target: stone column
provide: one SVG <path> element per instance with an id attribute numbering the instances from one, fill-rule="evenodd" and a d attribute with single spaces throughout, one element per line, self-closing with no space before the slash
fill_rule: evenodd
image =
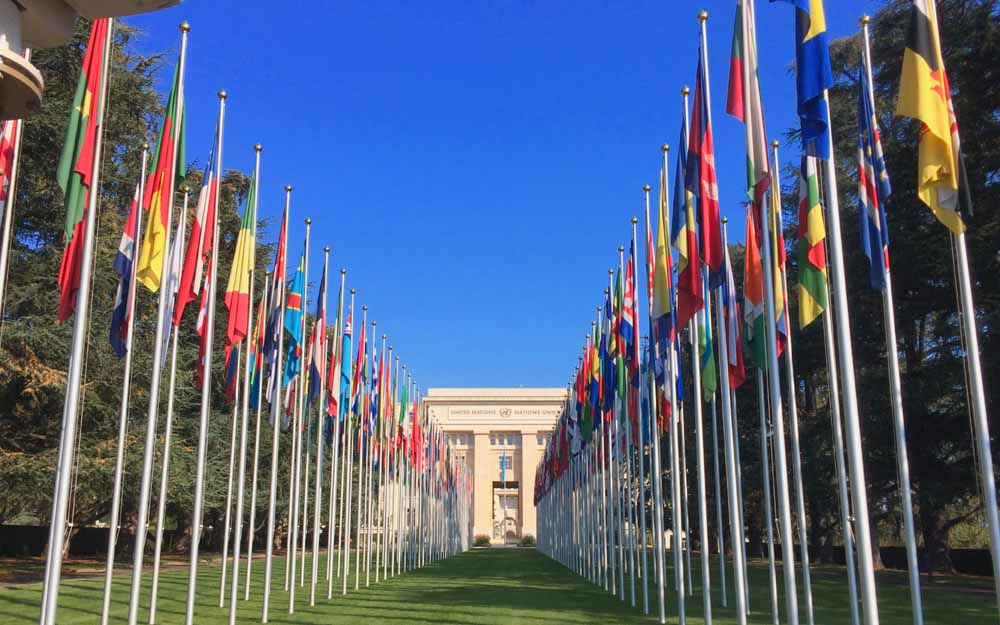
<path id="1" fill-rule="evenodd" d="M 473 473 L 474 477 L 473 490 L 473 529 L 474 535 L 485 534 L 492 537 L 492 515 L 493 503 L 491 465 L 491 451 L 489 436 L 489 432 L 476 432 L 474 436 L 474 445 L 471 451 L 473 455 Z"/>
<path id="2" fill-rule="evenodd" d="M 530 534 L 537 538 L 537 516 L 534 504 L 534 485 L 535 471 L 541 455 L 536 438 L 537 430 L 521 430 L 520 466 L 518 470 L 518 476 L 520 487 L 519 503 L 521 508 L 519 516 L 521 523 L 521 535 Z"/>

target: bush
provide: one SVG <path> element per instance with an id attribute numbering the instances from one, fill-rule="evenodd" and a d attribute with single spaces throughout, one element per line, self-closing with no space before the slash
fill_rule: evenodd
<path id="1" fill-rule="evenodd" d="M 534 536 L 529 534 L 525 534 L 520 541 L 520 547 L 533 547 L 537 544 Z"/>
<path id="2" fill-rule="evenodd" d="M 487 547 L 491 545 L 491 540 L 489 536 L 484 534 L 478 534 L 474 538 L 473 546 L 478 547 Z"/>

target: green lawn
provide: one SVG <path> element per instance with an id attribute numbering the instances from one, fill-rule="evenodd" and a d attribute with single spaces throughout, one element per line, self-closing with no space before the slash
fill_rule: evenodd
<path id="1" fill-rule="evenodd" d="M 296 614 L 287 615 L 288 598 L 283 589 L 283 568 L 275 571 L 271 619 L 272 623 L 448 625 L 504 624 L 549 625 L 632 623 L 656 623 L 655 617 L 641 615 L 641 591 L 637 588 L 638 609 L 631 607 L 533 550 L 485 549 L 463 554 L 365 589 L 362 573 L 361 590 L 354 593 L 352 576 L 349 594 L 325 600 L 324 566 L 320 566 L 321 590 L 316 608 L 308 608 L 308 586 L 298 592 Z M 996 622 L 990 579 L 947 576 L 925 584 L 926 623 L 937 624 Z M 66 579 L 61 587 L 59 625 L 93 624 L 99 621 L 102 577 Z M 842 567 L 816 567 L 813 572 L 816 623 L 848 624 L 847 594 Z M 27 625 L 37 622 L 40 584 L 0 586 L 0 624 Z M 881 623 L 888 625 L 910 624 L 909 596 L 904 573 L 890 572 L 879 577 Z M 182 623 L 188 569 L 180 567 L 162 572 L 158 622 L 165 625 Z M 206 565 L 201 568 L 196 623 L 209 625 L 228 622 L 228 610 L 218 608 L 219 567 Z M 751 623 L 770 624 L 767 569 L 756 563 L 751 572 Z M 242 623 L 259 623 L 263 562 L 255 563 L 251 602 L 239 602 L 238 620 Z M 128 573 L 117 576 L 113 597 L 113 622 L 124 622 L 128 590 Z M 731 609 L 722 609 L 716 592 L 713 612 L 716 623 L 736 623 Z M 701 596 L 688 597 L 688 622 L 701 623 Z M 668 587 L 668 622 L 676 623 L 676 598 Z M 143 593 L 140 623 L 146 623 L 148 592 Z M 651 591 L 650 608 L 655 615 L 656 603 Z M 717 569 L 712 583 L 717 584 Z"/>

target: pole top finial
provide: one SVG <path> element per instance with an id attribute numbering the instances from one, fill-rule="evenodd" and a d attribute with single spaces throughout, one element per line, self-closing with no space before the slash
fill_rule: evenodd
<path id="1" fill-rule="evenodd" d="M 227 99 L 228 95 L 226 90 L 224 89 L 220 89 L 217 94 L 220 100 L 223 100 Z"/>
<path id="2" fill-rule="evenodd" d="M 661 150 L 664 154 L 665 153 L 669 152 L 670 149 L 669 144 L 664 143 L 664 144 L 661 145 Z"/>
<path id="3" fill-rule="evenodd" d="M 638 220 L 636 216 L 632 216 L 630 220 L 630 221 L 633 225 L 637 224 Z M 649 190 L 649 185 L 644 185 L 644 190 L 647 191 Z"/>
<path id="4" fill-rule="evenodd" d="M 288 184 L 286 184 L 284 188 L 284 190 L 286 193 L 290 193 L 291 192 L 293 188 L 292 185 Z"/>
<path id="5" fill-rule="evenodd" d="M 350 294 L 353 295 L 356 293 L 356 289 L 355 288 L 351 288 L 350 290 Z"/>
<path id="6" fill-rule="evenodd" d="M 362 308 L 363 311 L 367 311 L 368 309 L 367 305 L 363 305 Z"/>
<path id="7" fill-rule="evenodd" d="M 609 278 L 611 275 L 612 277 L 614 272 L 613 269 L 609 268 L 608 272 Z M 605 292 L 607 292 L 607 289 L 605 289 Z"/>
<path id="8" fill-rule="evenodd" d="M 649 192 L 651 188 L 649 184 L 644 184 L 643 187 L 643 191 L 648 193 Z"/>
<path id="9" fill-rule="evenodd" d="M 382 337 L 383 340 L 386 340 L 387 339 L 387 335 L 385 334 L 383 334 Z M 390 348 L 391 350 L 391 347 Z"/>
<path id="10" fill-rule="evenodd" d="M 374 320 L 372 320 L 371 324 L 374 329 L 378 323 Z"/>
<path id="11" fill-rule="evenodd" d="M 775 139 L 771 142 L 772 149 L 773 148 L 778 148 L 780 144 L 779 140 Z"/>
<path id="12" fill-rule="evenodd" d="M 262 150 L 263 149 L 262 144 L 258 143 L 257 142 L 254 146 L 254 151 L 258 153 L 260 153 Z"/>
<path id="13" fill-rule="evenodd" d="M 324 253 L 329 253 L 331 248 L 329 247 L 331 246 L 325 246 L 324 249 Z"/>
<path id="14" fill-rule="evenodd" d="M 395 357 L 396 362 L 397 361 L 401 360 L 400 359 L 400 358 L 397 354 Z M 390 349 L 392 349 L 391 347 L 390 345 Z"/>
<path id="15" fill-rule="evenodd" d="M 184 193 L 186 194 L 190 192 L 190 187 L 189 189 L 188 185 L 182 185 L 180 190 Z"/>
<path id="16" fill-rule="evenodd" d="M 708 12 L 705 10 L 701 10 L 698 15 L 698 19 L 700 23 L 704 23 L 708 18 Z"/>
<path id="17" fill-rule="evenodd" d="M 683 86 L 681 90 L 681 95 L 686 96 L 690 94 L 690 88 L 686 85 L 684 86 Z"/>
<path id="18" fill-rule="evenodd" d="M 179 28 L 180 31 L 185 33 L 190 32 L 191 28 L 189 22 L 185 20 L 180 23 Z"/>
<path id="19" fill-rule="evenodd" d="M 721 220 L 723 224 L 727 224 L 728 222 L 728 218 L 724 217 L 723 216 Z"/>
<path id="20" fill-rule="evenodd" d="M 603 311 L 603 307 L 601 306 L 597 306 L 596 309 L 597 312 L 599 313 Z"/>
<path id="21" fill-rule="evenodd" d="M 620 245 L 618 246 L 618 250 L 621 254 L 624 250 L 624 246 Z"/>
<path id="22" fill-rule="evenodd" d="M 870 16 L 866 14 L 863 14 L 860 19 L 860 23 L 864 26 L 869 24 L 871 20 Z"/>
<path id="23" fill-rule="evenodd" d="M 306 218 L 304 221 L 305 225 L 309 226 L 310 224 L 311 226 L 311 218 Z"/>
<path id="24" fill-rule="evenodd" d="M 143 142 L 141 145 L 141 149 L 144 150 L 148 150 L 150 146 L 148 142 Z"/>
<path id="25" fill-rule="evenodd" d="M 342 276 L 346 274 L 347 272 L 346 268 L 342 268 L 340 271 L 340 272 Z"/>

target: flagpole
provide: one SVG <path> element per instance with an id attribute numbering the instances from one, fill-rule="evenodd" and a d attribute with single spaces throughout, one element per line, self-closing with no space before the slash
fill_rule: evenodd
<path id="1" fill-rule="evenodd" d="M 167 410 L 165 426 L 160 485 L 157 503 L 157 520 L 149 612 L 149 625 L 155 624 L 159 580 L 159 576 L 168 482 L 176 378 L 176 364 L 178 333 L 177 325 L 171 330 L 173 337 L 169 378 Z M 177 236 L 174 241 L 174 248 L 171 252 L 171 265 L 179 262 L 179 256 L 185 231 L 190 189 L 185 184 L 182 189 L 184 196 L 183 210 L 178 220 Z M 170 280 L 179 280 L 179 276 L 174 271 L 172 266 Z M 172 292 L 171 299 L 176 298 L 176 284 L 171 286 Z"/>
<path id="2" fill-rule="evenodd" d="M 16 126 L 10 166 L 8 177 L 9 181 L 3 209 L 3 214 L 0 218 L 3 224 L 2 239 L 0 243 L 0 317 L 1 319 L 5 308 L 6 296 L 6 290 L 11 251 L 11 240 L 13 229 L 14 207 L 15 209 L 20 156 L 25 120 L 11 120 Z M 25 48 L 23 55 L 25 62 L 30 62 L 32 52 L 30 48 Z M 149 145 L 144 143 L 144 159 Z"/>
<path id="3" fill-rule="evenodd" d="M 340 423 L 344 422 L 343 429 L 338 429 L 338 442 L 342 449 L 340 453 L 340 500 L 339 513 L 341 530 L 337 558 L 337 577 L 341 577 L 343 560 L 346 556 L 345 522 L 347 513 L 350 507 L 350 502 L 347 496 L 347 484 L 349 480 L 350 466 L 348 459 L 350 440 L 348 429 L 350 422 L 350 410 L 352 400 L 350 382 L 353 378 L 351 350 L 341 354 L 341 376 L 343 376 L 344 361 L 346 356 L 347 375 L 349 380 L 346 398 L 342 391 L 343 381 L 339 395 L 337 422 L 337 427 L 341 428 Z M 355 288 L 350 290 L 351 297 L 348 312 L 348 317 L 352 325 L 352 342 L 353 340 L 353 321 Z M 343 329 L 346 324 L 341 324 Z"/>
<path id="4" fill-rule="evenodd" d="M 346 427 L 343 444 L 344 448 L 344 464 L 342 473 L 345 486 L 341 493 L 346 493 L 343 497 L 343 516 L 341 533 L 342 539 L 342 546 L 341 550 L 344 560 L 344 565 L 342 579 L 342 594 L 346 596 L 350 565 L 350 549 L 351 504 L 353 479 L 351 475 L 353 462 L 354 450 L 352 408 L 354 397 L 353 379 L 356 368 L 361 363 L 355 364 L 348 353 L 348 361 L 351 365 L 351 382 L 346 400 L 346 410 L 345 415 Z M 353 323 L 353 316 L 355 289 L 351 288 L 351 310 L 352 325 Z M 363 319 L 366 317 L 367 306 L 363 306 Z M 364 328 L 366 321 L 362 321 L 360 328 Z M 359 335 L 359 339 L 363 336 L 363 332 Z"/>
<path id="5" fill-rule="evenodd" d="M 224 523 L 224 533 L 219 592 L 219 608 L 225 607 L 225 595 L 228 561 L 228 550 L 230 535 L 234 464 L 236 452 L 236 444 L 240 413 L 239 408 L 242 395 L 240 391 L 241 373 L 239 365 L 242 349 L 242 345 L 238 343 L 231 348 L 235 350 L 235 356 L 230 351 L 230 357 L 236 357 L 236 368 L 234 384 L 234 391 L 232 417 L 232 422 L 227 469 L 227 486 Z"/>
<path id="6" fill-rule="evenodd" d="M 885 284 L 881 292 L 885 325 L 887 358 L 889 369 L 890 395 L 892 407 L 900 493 L 911 599 L 911 606 L 915 625 L 924 625 L 923 612 L 918 563 L 909 467 L 903 410 L 898 350 L 898 344 L 896 336 L 894 298 L 888 256 L 886 256 L 884 270 Z M 868 87 L 866 95 L 874 105 L 874 96 L 872 84 L 871 55 L 869 30 L 870 16 L 864 15 L 860 21 L 862 25 L 864 65 L 868 80 Z M 881 262 L 883 259 L 872 259 L 872 262 Z"/>
<path id="7" fill-rule="evenodd" d="M 798 425 L 798 417 L 796 391 L 797 387 L 794 371 L 791 327 L 785 338 L 786 384 L 788 388 L 788 400 L 793 476 L 796 500 L 800 554 L 803 580 L 803 591 L 808 625 L 814 624 L 812 592 L 806 527 L 807 519 L 805 513 Z M 778 152 L 779 142 L 775 139 L 772 143 L 772 154 L 774 162 L 772 181 L 776 189 L 780 189 Z M 788 311 L 787 294 L 787 278 L 783 267 L 780 272 L 782 284 L 785 311 Z M 776 233 L 781 227 L 780 213 L 776 213 L 774 226 Z M 780 212 L 780 191 L 778 195 L 772 195 Z"/>
<path id="8" fill-rule="evenodd" d="M 343 398 L 341 394 L 342 356 L 342 336 L 346 270 L 342 268 L 341 273 L 336 322 L 332 338 L 333 342 L 332 349 L 336 363 L 332 370 L 338 375 L 332 381 L 335 387 L 327 390 L 332 394 L 336 393 L 336 414 L 332 415 L 334 421 L 331 456 L 331 470 L 328 497 L 328 504 L 327 569 L 326 573 L 327 583 L 327 600 L 332 599 L 333 589 L 333 560 L 335 548 L 335 542 L 338 501 L 336 497 L 336 489 L 338 478 L 340 442 L 340 415 Z"/>
<path id="9" fill-rule="evenodd" d="M 663 547 L 663 526 L 662 473 L 660 447 L 660 431 L 658 417 L 658 398 L 655 373 L 651 372 L 649 366 L 653 362 L 651 357 L 647 363 L 647 382 L 650 387 L 648 399 L 649 411 L 649 424 L 652 443 L 652 481 L 654 506 L 653 523 L 655 535 L 654 543 L 658 606 L 658 618 L 661 625 L 665 623 L 665 594 L 664 589 L 665 565 Z M 648 296 L 648 324 L 650 335 L 649 354 L 659 358 L 656 338 L 654 334 L 653 305 L 653 298 Z M 649 210 L 649 199 L 650 185 L 643 186 L 645 210 L 645 223 L 648 239 L 651 238 L 651 226 Z M 663 144 L 662 149 L 664 168 L 664 181 L 666 176 L 669 145 Z M 651 284 L 654 278 L 650 270 L 654 265 L 652 259 L 647 259 L 647 283 Z M 669 197 L 668 189 L 663 189 L 664 198 Z"/>
<path id="10" fill-rule="evenodd" d="M 64 528 L 66 527 L 69 504 L 71 474 L 73 469 L 80 408 L 81 382 L 87 338 L 96 223 L 95 214 L 98 210 L 100 170 L 108 81 L 107 77 L 114 30 L 114 19 L 110 18 L 108 24 L 108 35 L 104 45 L 102 60 L 98 122 L 91 173 L 91 184 L 88 188 L 84 241 L 80 277 L 67 378 L 63 420 L 50 521 L 50 532 L 45 581 L 39 620 L 41 625 L 54 625 L 65 542 Z"/>
<path id="11" fill-rule="evenodd" d="M 821 159 L 825 167 L 824 183 L 826 188 L 829 252 L 831 262 L 834 312 L 840 369 L 843 383 L 848 460 L 856 527 L 863 613 L 865 625 L 877 625 L 879 620 L 875 582 L 867 496 L 867 482 L 865 477 L 859 415 L 846 287 L 835 165 L 833 159 L 834 150 L 831 128 L 827 125 L 826 138 L 830 158 Z M 824 103 L 829 111 L 828 93 L 824 91 Z M 993 515 L 997 515 L 994 504 Z M 1000 563 L 996 570 L 1000 574 Z"/>
<path id="12" fill-rule="evenodd" d="M 323 417 L 325 412 L 324 400 L 326 393 L 326 379 L 325 370 L 319 370 L 320 384 L 319 396 L 317 400 L 316 453 L 314 489 L 314 512 L 310 592 L 310 606 L 315 606 L 315 594 L 318 574 L 320 542 L 322 501 L 323 438 L 324 421 Z M 326 311 L 326 286 L 325 282 L 329 262 L 330 246 L 324 247 L 323 300 L 321 304 L 323 319 L 316 320 L 317 324 L 322 322 L 323 336 L 317 336 L 321 353 L 318 360 L 321 368 L 326 365 L 327 357 L 326 325 L 325 321 Z"/>
<path id="13" fill-rule="evenodd" d="M 163 270 L 166 259 L 166 252 L 170 247 L 170 235 L 174 201 L 174 181 L 171 174 L 171 186 L 168 197 L 160 199 L 166 204 L 166 229 L 164 233 L 164 253 L 161 260 L 157 317 L 153 356 L 153 367 L 150 380 L 149 403 L 140 490 L 138 503 L 131 589 L 129 598 L 128 625 L 137 625 L 139 602 L 146 535 L 148 531 L 148 513 L 156 437 L 156 431 L 161 381 L 163 339 L 167 318 L 167 301 L 169 297 L 169 274 Z M 186 57 L 188 30 L 186 23 L 181 25 L 182 37 L 178 68 L 179 106 L 183 115 L 183 80 Z M 181 123 L 173 128 L 173 144 L 177 146 Z"/>
<path id="14" fill-rule="evenodd" d="M 302 467 L 302 409 L 306 392 L 305 379 L 309 367 L 303 366 L 307 349 L 302 349 L 299 371 L 297 375 L 295 412 L 293 430 L 293 469 L 291 477 L 290 493 L 292 497 L 289 513 L 291 520 L 289 532 L 288 563 L 288 589 L 289 595 L 288 614 L 294 613 L 295 603 L 295 584 L 299 514 L 299 503 Z M 307 340 L 306 327 L 308 304 L 308 268 L 311 219 L 305 218 L 305 244 L 303 258 L 303 291 L 301 301 L 301 318 L 300 335 L 304 345 Z"/>
<path id="15" fill-rule="evenodd" d="M 779 625 L 779 618 L 778 595 L 775 562 L 773 530 L 774 526 L 771 496 L 771 475 L 768 440 L 767 411 L 764 388 L 765 384 L 763 368 L 758 367 L 757 372 L 758 398 L 761 438 L 761 460 L 763 493 L 764 497 L 765 519 L 767 526 L 767 541 L 769 565 L 769 579 L 772 620 L 773 625 Z M 837 396 L 836 390 L 832 389 L 832 395 Z M 849 544 L 845 542 L 845 548 L 849 548 Z M 850 534 L 846 530 L 845 535 Z"/>
<path id="16" fill-rule="evenodd" d="M 129 290 L 127 294 L 128 304 L 126 339 L 126 351 L 123 376 L 123 388 L 120 406 L 112 500 L 112 507 L 109 520 L 108 544 L 101 616 L 101 625 L 107 625 L 108 621 L 115 554 L 120 517 L 123 470 L 128 419 L 133 349 L 137 262 L 140 243 L 142 210 L 139 206 L 136 211 L 136 220 L 131 262 Z M 142 148 L 138 198 L 143 198 L 149 147 L 148 143 L 143 143 Z M 19 122 L 19 128 L 15 148 L 14 164 L 11 175 L 12 181 L 8 191 L 8 204 L 13 200 L 14 177 L 17 165 L 17 153 L 19 147 L 23 122 Z M 0 291 L 4 288 L 6 276 L 6 244 L 0 262 L 5 263 L 0 270 Z M 8 211 L 8 221 L 13 216 L 12 209 Z M 0 303 L 4 295 L 0 292 Z M 10 233 L 5 231 L 5 237 Z"/>
<path id="17" fill-rule="evenodd" d="M 744 542 L 737 490 L 739 482 L 737 475 L 737 464 L 735 446 L 734 420 L 730 403 L 730 383 L 728 371 L 728 337 L 722 302 L 722 286 L 716 288 L 716 324 L 719 330 L 718 335 L 719 366 L 722 382 L 723 434 L 725 459 L 727 478 L 727 502 L 729 510 L 730 531 L 734 542 L 733 549 L 737 623 L 743 625 L 747 624 L 747 601 L 743 546 Z M 726 228 L 722 227 L 723 249 L 727 249 L 728 244 Z"/>
<path id="18" fill-rule="evenodd" d="M 746 614 L 750 615 L 750 588 L 749 559 L 747 553 L 745 534 L 744 505 L 742 471 L 742 463 L 741 459 L 736 396 L 736 389 L 731 387 L 729 400 L 731 406 L 734 431 L 735 457 L 735 463 L 737 478 L 737 488 L 739 520 L 739 526 L 741 530 L 741 549 L 743 553 L 744 584 L 746 601 Z M 724 229 L 727 220 L 724 218 L 722 223 Z M 727 363 L 726 375 L 728 375 L 728 365 Z"/>
<path id="19" fill-rule="evenodd" d="M 254 446 L 251 485 L 251 490 L 247 542 L 246 580 L 244 594 L 244 602 L 249 600 L 252 575 L 251 569 L 253 556 L 256 511 L 258 495 L 258 479 L 261 424 L 261 410 L 263 398 L 263 355 L 262 351 L 256 354 L 255 369 L 260 369 L 254 373 L 257 390 Z M 269 311 L 272 294 L 270 289 L 271 279 L 271 271 L 265 271 L 264 290 L 262 297 L 263 306 L 260 310 L 266 315 Z M 258 319 L 258 327 L 266 331 L 266 316 L 262 319 Z M 262 334 L 258 339 L 263 344 L 264 338 Z"/>
<path id="20" fill-rule="evenodd" d="M 357 522 L 353 544 L 356 552 L 355 556 L 356 562 L 361 557 L 358 548 L 360 540 L 360 510 L 361 498 L 360 493 L 362 472 L 361 468 L 360 441 L 362 429 L 359 416 L 357 443 L 353 434 L 353 420 L 349 421 L 348 428 L 348 438 L 344 442 L 350 445 L 350 454 L 348 458 L 348 463 L 345 467 L 345 476 L 348 480 L 347 495 L 345 502 L 347 517 L 347 528 L 344 534 L 345 552 L 345 564 L 342 594 L 346 595 L 350 573 L 350 549 L 352 545 L 350 538 L 350 531 L 352 520 Z M 363 378 L 366 356 L 364 341 L 359 341 L 359 348 L 355 365 L 355 375 L 358 381 L 358 388 L 354 390 L 352 378 L 352 401 L 356 390 L 358 397 L 357 402 L 358 412 L 363 411 Z M 353 519 L 350 507 L 351 502 L 354 479 L 350 474 L 354 460 L 355 447 L 358 447 L 358 465 L 357 476 L 358 490 L 357 505 L 354 512 L 357 518 Z M 359 338 L 363 337 L 367 322 L 367 305 L 362 305 L 363 318 L 361 326 L 362 332 Z"/>
<path id="21" fill-rule="evenodd" d="M 641 409 L 641 401 L 638 396 L 642 384 L 640 379 L 635 390 L 637 397 L 636 407 L 640 414 L 636 414 L 638 437 L 639 509 L 641 538 L 640 545 L 642 560 L 641 573 L 642 581 L 643 613 L 649 615 L 648 584 L 648 556 L 646 546 L 645 484 L 645 443 L 642 430 Z M 634 215 L 631 219 L 633 244 L 631 258 L 633 266 L 633 299 L 632 303 L 634 322 L 637 328 L 639 323 L 638 306 L 638 257 L 636 232 L 638 219 Z M 633 354 L 636 364 L 637 370 L 641 369 L 641 360 L 638 340 L 633 346 Z"/>
<path id="22" fill-rule="evenodd" d="M 279 413 L 282 402 L 282 375 L 280 369 L 282 360 L 284 339 L 285 289 L 285 276 L 276 275 L 274 279 L 280 282 L 281 287 L 279 292 L 272 294 L 276 298 L 278 314 L 278 349 L 273 361 L 274 377 L 274 388 L 270 407 L 271 413 L 272 439 L 268 515 L 265 554 L 265 574 L 262 607 L 262 623 L 267 623 L 269 619 L 269 604 L 273 564 L 273 550 L 275 537 L 276 511 L 276 503 L 280 432 Z M 287 225 L 290 205 L 291 185 L 285 185 L 284 189 L 285 193 L 284 212 L 282 223 Z M 276 253 L 285 253 L 280 265 L 283 271 L 287 266 L 287 236 L 284 247 Z"/>
<path id="23" fill-rule="evenodd" d="M 366 572 L 365 587 L 369 586 L 370 579 L 372 540 L 373 500 L 374 494 L 373 490 L 374 484 L 374 468 L 376 428 L 380 424 L 374 424 L 371 428 L 372 443 L 368 451 L 369 463 L 367 506 L 367 539 L 365 568 Z M 379 356 L 384 359 L 384 354 L 387 336 L 383 333 Z M 377 384 L 381 388 L 383 371 L 379 370 Z M 378 389 L 373 389 L 373 396 L 378 393 L 378 403 L 380 404 L 382 400 L 381 394 Z M 373 405 L 377 419 L 379 419 L 379 405 Z M 379 441 L 380 451 L 381 453 L 381 441 Z M 374 321 L 373 323 L 373 338 L 374 336 Z"/>
<path id="24" fill-rule="evenodd" d="M 382 414 L 379 424 L 382 439 L 380 443 L 379 454 L 379 466 L 378 505 L 376 509 L 376 515 L 379 519 L 379 526 L 380 530 L 376 538 L 375 583 L 379 582 L 379 569 L 382 559 L 382 537 L 384 533 L 385 509 L 386 511 L 384 485 L 386 484 L 384 479 L 387 462 L 386 445 L 386 429 L 385 425 L 386 415 Z M 380 377 L 380 384 L 383 388 L 383 392 L 391 396 L 391 389 Z M 391 369 L 393 348 L 390 344 L 388 355 L 388 362 Z M 381 414 L 381 407 L 386 405 L 387 399 L 380 394 L 379 401 Z"/>

